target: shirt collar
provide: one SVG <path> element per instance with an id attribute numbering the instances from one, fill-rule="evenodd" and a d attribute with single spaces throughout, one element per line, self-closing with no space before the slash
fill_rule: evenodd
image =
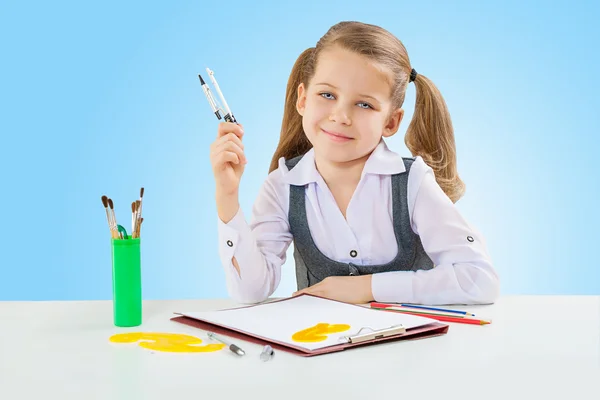
<path id="1" fill-rule="evenodd" d="M 405 171 L 404 163 L 401 156 L 390 150 L 383 138 L 370 155 L 365 164 L 361 177 L 367 174 L 384 175 L 391 175 L 401 173 Z M 293 168 L 289 172 L 283 157 L 279 159 L 279 167 L 283 172 L 285 182 L 292 185 L 304 185 L 315 182 L 321 178 L 316 168 L 314 154 L 314 148 L 311 148 Z"/>
<path id="2" fill-rule="evenodd" d="M 389 175 L 398 174 L 406 171 L 402 157 L 398 154 L 390 150 L 384 140 L 382 138 L 380 142 L 376 147 L 367 160 L 363 169 L 362 177 L 366 174 Z"/>

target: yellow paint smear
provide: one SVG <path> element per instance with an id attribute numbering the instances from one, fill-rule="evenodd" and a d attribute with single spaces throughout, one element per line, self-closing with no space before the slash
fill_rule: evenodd
<path id="1" fill-rule="evenodd" d="M 203 341 L 199 338 L 191 335 L 171 333 L 139 332 L 126 333 L 116 334 L 110 337 L 110 341 L 116 343 L 134 343 L 140 341 L 139 346 L 152 350 L 166 352 L 175 352 L 179 353 L 188 352 L 212 352 L 222 350 L 226 345 L 221 343 L 215 344 L 210 344 L 199 346 Z"/>
<path id="2" fill-rule="evenodd" d="M 340 324 L 318 323 L 318 324 L 303 330 L 297 332 L 292 335 L 292 340 L 299 342 L 318 342 L 326 340 L 328 334 L 342 332 L 350 329 L 350 325 L 344 324 Z"/>

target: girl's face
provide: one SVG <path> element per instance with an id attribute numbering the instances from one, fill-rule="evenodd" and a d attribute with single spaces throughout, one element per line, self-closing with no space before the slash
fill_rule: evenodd
<path id="1" fill-rule="evenodd" d="M 325 160 L 338 163 L 349 162 L 367 158 L 383 137 L 389 137 L 397 131 L 403 115 L 401 108 L 392 111 L 390 78 L 386 72 L 365 57 L 340 48 L 336 46 L 321 53 L 318 60 L 316 71 L 307 88 L 302 83 L 298 89 L 297 110 L 303 117 L 303 127 L 308 139 L 313 146 L 317 160 Z"/>

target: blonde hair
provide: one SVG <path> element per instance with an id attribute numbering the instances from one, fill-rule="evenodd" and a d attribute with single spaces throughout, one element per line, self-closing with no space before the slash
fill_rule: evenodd
<path id="1" fill-rule="evenodd" d="M 293 67 L 287 84 L 284 111 L 279 142 L 272 159 L 269 172 L 277 169 L 279 158 L 290 159 L 307 152 L 312 147 L 302 128 L 302 118 L 296 108 L 298 86 L 302 83 L 307 87 L 314 74 L 319 55 L 325 49 L 335 46 L 362 55 L 387 68 L 393 75 L 391 94 L 393 109 L 402 107 L 412 69 L 406 49 L 400 40 L 383 28 L 373 25 L 345 20 L 331 27 L 315 46 L 307 49 L 300 54 Z M 464 194 L 465 186 L 457 173 L 456 152 L 452 122 L 445 102 L 436 86 L 425 76 L 417 74 L 414 81 L 416 88 L 416 101 L 414 114 L 405 134 L 405 143 L 413 156 L 421 156 L 427 165 L 433 169 L 437 183 L 454 203 Z"/>

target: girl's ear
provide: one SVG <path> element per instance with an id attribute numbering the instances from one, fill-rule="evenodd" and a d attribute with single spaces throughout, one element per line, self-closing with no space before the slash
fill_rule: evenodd
<path id="1" fill-rule="evenodd" d="M 297 97 L 296 108 L 299 114 L 303 116 L 304 110 L 305 110 L 306 98 L 306 91 L 303 83 L 300 83 L 297 90 Z"/>
<path id="2" fill-rule="evenodd" d="M 398 131 L 399 127 L 404 115 L 404 109 L 399 108 L 394 110 L 389 117 L 387 124 L 384 127 L 383 133 L 383 137 L 389 137 L 393 135 Z"/>

